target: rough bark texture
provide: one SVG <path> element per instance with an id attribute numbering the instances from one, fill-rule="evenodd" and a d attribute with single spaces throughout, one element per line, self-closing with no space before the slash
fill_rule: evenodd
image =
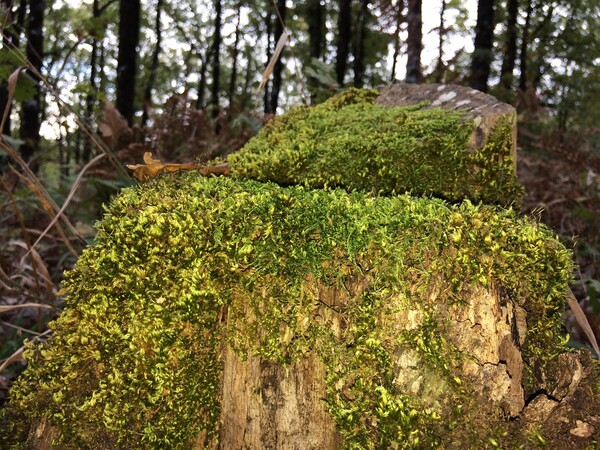
<path id="1" fill-rule="evenodd" d="M 134 106 L 137 66 L 137 47 L 139 42 L 140 22 L 140 0 L 120 0 L 119 23 L 119 45 L 117 67 L 116 106 L 119 111 L 131 126 L 135 111 Z"/>
<path id="2" fill-rule="evenodd" d="M 320 449 L 341 448 L 342 439 L 325 407 L 325 368 L 322 362 L 313 354 L 287 367 L 258 357 L 250 357 L 244 362 L 226 345 L 223 352 L 223 371 L 218 443 L 215 447 L 221 449 L 250 449 L 254 448 L 275 449 Z"/>

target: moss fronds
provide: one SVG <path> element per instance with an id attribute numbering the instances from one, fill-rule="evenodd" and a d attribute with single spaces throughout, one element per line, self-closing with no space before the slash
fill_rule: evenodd
<path id="1" fill-rule="evenodd" d="M 62 441 L 80 448 L 107 441 L 121 448 L 190 448 L 192 439 L 204 428 L 213 434 L 218 416 L 219 346 L 226 341 L 242 356 L 252 354 L 286 364 L 315 351 L 327 367 L 327 406 L 350 448 L 388 448 L 393 445 L 434 446 L 440 442 L 443 423 L 463 423 L 467 419 L 455 403 L 469 404 L 469 390 L 461 384 L 450 361 L 455 357 L 453 345 L 443 339 L 446 317 L 441 306 L 457 302 L 463 292 L 479 286 L 500 285 L 527 306 L 529 327 L 525 357 L 536 355 L 537 348 L 560 349 L 560 314 L 572 267 L 570 255 L 545 228 L 518 217 L 513 211 L 472 204 L 450 205 L 437 199 L 419 199 L 408 196 L 373 197 L 366 193 L 311 189 L 300 186 L 284 188 L 272 183 L 200 177 L 193 173 L 170 175 L 122 192 L 99 223 L 96 243 L 86 250 L 64 283 L 67 305 L 64 313 L 52 324 L 53 337 L 47 345 L 32 345 L 26 354 L 30 365 L 12 391 L 12 405 L 35 417 L 45 416 L 59 429 Z M 396 375 L 408 360 L 419 364 L 428 382 L 419 395 L 411 395 Z M 417 317 L 410 326 L 397 319 L 399 313 Z M 225 306 L 228 314 L 227 327 L 219 318 Z M 396 116 L 410 122 L 405 111 Z M 371 106 L 360 104 L 354 112 Z"/>
<path id="2" fill-rule="evenodd" d="M 435 196 L 456 201 L 467 199 L 507 205 L 521 200 L 523 192 L 516 179 L 511 153 L 512 143 L 512 124 L 507 120 L 500 120 L 482 149 L 474 151 L 467 145 L 474 128 L 473 122 L 460 113 L 439 109 L 421 110 L 422 105 L 388 108 L 374 104 L 378 92 L 371 90 L 350 89 L 315 107 L 301 107 L 273 120 L 239 152 L 228 157 L 235 177 L 265 181 L 273 181 L 282 185 L 301 184 L 316 188 L 328 186 L 388 195 L 410 192 L 417 195 Z"/>

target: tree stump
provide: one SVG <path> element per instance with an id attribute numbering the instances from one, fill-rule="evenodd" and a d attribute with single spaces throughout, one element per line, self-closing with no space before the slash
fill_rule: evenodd
<path id="1" fill-rule="evenodd" d="M 389 184 L 378 178 L 386 166 L 398 167 L 398 162 L 381 160 L 385 152 L 366 158 L 365 170 L 320 179 L 315 176 L 326 159 L 305 160 L 304 155 L 325 154 L 348 144 L 356 154 L 363 144 L 338 131 L 357 115 L 374 108 L 372 91 L 353 91 L 333 98 L 320 107 L 306 108 L 274 120 L 263 135 L 231 161 L 232 177 L 203 177 L 196 173 L 167 174 L 137 187 L 126 189 L 112 202 L 98 228 L 96 243 L 86 250 L 64 282 L 66 309 L 52 326 L 52 340 L 27 350 L 28 368 L 12 389 L 9 407 L 3 412 L 0 443 L 27 442 L 28 448 L 47 449 L 55 437 L 63 448 L 214 448 L 330 449 L 347 448 L 584 448 L 599 439 L 598 367 L 588 352 L 567 349 L 561 331 L 561 318 L 572 273 L 571 255 L 547 228 L 502 207 L 456 199 L 461 183 L 472 183 L 476 198 L 488 198 L 492 203 L 511 204 L 519 196 L 476 184 L 479 179 L 511 187 L 513 133 L 491 145 L 471 146 L 477 123 L 461 128 L 472 117 L 465 113 L 449 122 L 463 131 L 448 144 L 458 165 L 482 150 L 493 151 L 498 171 L 481 159 L 468 160 L 482 172 L 480 178 L 442 179 L 454 171 L 440 165 L 423 168 L 430 180 L 420 184 L 424 198 L 395 192 L 410 179 L 406 173 Z M 387 132 L 404 134 L 401 140 L 433 155 L 428 161 L 445 160 L 438 146 L 449 126 L 439 112 L 412 115 L 416 108 L 373 112 Z M 326 144 L 304 151 L 305 136 L 296 131 L 301 117 L 309 135 L 319 135 Z M 283 186 L 262 180 L 268 173 L 289 181 L 304 173 L 308 186 Z M 283 156 L 259 145 L 278 135 L 292 150 Z M 373 192 L 355 187 L 370 182 L 381 188 Z M 377 136 L 373 141 L 391 143 L 391 136 Z M 453 203 L 432 196 L 442 190 Z M 260 181 L 243 178 L 252 172 Z M 318 114 L 320 126 L 309 115 Z"/>

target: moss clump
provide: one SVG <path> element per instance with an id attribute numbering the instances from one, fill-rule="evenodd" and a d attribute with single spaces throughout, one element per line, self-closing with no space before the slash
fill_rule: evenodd
<path id="1" fill-rule="evenodd" d="M 385 195 L 409 192 L 419 195 L 435 196 L 456 201 L 466 199 L 507 205 L 521 200 L 523 192 L 516 179 L 511 153 L 512 143 L 512 125 L 508 119 L 499 121 L 483 148 L 476 151 L 469 149 L 468 142 L 474 127 L 473 122 L 460 113 L 439 109 L 422 110 L 419 106 L 387 108 L 374 104 L 378 91 L 350 89 L 315 107 L 301 107 L 273 120 L 239 152 L 228 156 L 234 175 L 240 178 L 277 182 L 282 185 L 303 184 L 317 188 L 328 186 L 379 193 Z"/>
<path id="2" fill-rule="evenodd" d="M 187 448 L 202 428 L 214 432 L 218 415 L 219 345 L 225 338 L 241 356 L 247 352 L 284 363 L 301 358 L 314 350 L 327 366 L 327 407 L 344 436 L 347 448 L 435 447 L 452 441 L 481 409 L 469 407 L 474 395 L 457 377 L 455 347 L 443 337 L 448 318 L 441 306 L 458 302 L 463 292 L 482 286 L 500 285 L 526 306 L 530 330 L 524 351 L 526 359 L 536 354 L 538 346 L 551 355 L 563 350 L 559 332 L 564 295 L 572 270 L 570 255 L 546 228 L 517 217 L 513 211 L 466 203 L 452 206 L 440 200 L 408 197 L 372 197 L 365 193 L 277 186 L 271 183 L 200 177 L 190 173 L 165 176 L 144 185 L 126 189 L 111 204 L 98 227 L 96 243 L 85 251 L 65 281 L 66 311 L 51 325 L 54 334 L 48 345 L 32 346 L 27 352 L 29 367 L 13 388 L 11 406 L 33 417 L 45 416 L 59 429 L 61 441 L 79 448 L 115 445 L 121 448 Z M 419 360 L 429 391 L 409 396 L 395 378 L 400 358 Z M 411 328 L 398 333 L 396 314 L 411 309 L 423 319 Z M 318 292 L 335 291 L 340 305 L 325 305 Z M 228 311 L 227 328 L 219 320 L 219 313 L 226 304 Z M 474 442 L 485 443 L 488 436 L 473 435 Z"/>

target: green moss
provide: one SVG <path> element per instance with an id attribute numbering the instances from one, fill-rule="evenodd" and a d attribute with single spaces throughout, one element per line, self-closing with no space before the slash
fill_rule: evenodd
<path id="1" fill-rule="evenodd" d="M 85 251 L 64 282 L 66 311 L 51 325 L 54 334 L 48 345 L 32 345 L 26 354 L 30 365 L 12 390 L 12 406 L 33 417 L 45 416 L 58 427 L 63 441 L 79 449 L 109 442 L 121 448 L 188 448 L 202 428 L 214 432 L 218 415 L 219 346 L 225 339 L 240 355 L 253 354 L 284 363 L 302 358 L 307 352 L 315 351 L 327 367 L 327 407 L 344 436 L 346 448 L 435 447 L 464 432 L 479 409 L 469 407 L 474 395 L 450 362 L 459 358 L 453 344 L 444 339 L 448 318 L 441 306 L 459 302 L 463 293 L 479 286 L 500 286 L 527 309 L 530 330 L 524 351 L 527 362 L 542 350 L 552 355 L 564 350 L 559 335 L 564 296 L 572 271 L 570 255 L 546 228 L 518 217 L 513 211 L 466 202 L 455 206 L 436 199 L 419 199 L 408 196 L 372 197 L 366 193 L 337 190 L 313 190 L 300 186 L 282 188 L 276 184 L 203 177 L 189 173 L 162 177 L 147 184 L 123 190 L 99 223 L 96 243 Z M 402 360 L 417 361 L 427 386 L 420 396 L 409 395 L 396 378 Z M 411 310 L 422 318 L 413 328 L 403 330 L 396 314 Z M 227 329 L 217 319 L 224 305 L 228 308 Z M 338 303 L 329 305 L 321 293 L 333 293 Z M 489 436 L 473 435 L 474 442 L 487 443 Z"/>
<path id="2" fill-rule="evenodd" d="M 468 141 L 474 129 L 473 121 L 460 113 L 439 109 L 422 110 L 420 105 L 405 107 L 386 108 L 374 104 L 378 92 L 371 90 L 350 89 L 315 107 L 301 107 L 273 120 L 239 152 L 228 157 L 234 173 L 237 178 L 276 182 L 282 185 L 302 184 L 317 188 L 327 186 L 372 192 L 387 195 L 408 192 L 419 195 L 435 196 L 453 200 L 467 199 L 505 205 L 520 201 L 523 191 L 516 179 L 511 153 L 512 143 L 512 124 L 508 118 L 499 121 L 482 149 L 475 151 L 468 148 Z"/>

